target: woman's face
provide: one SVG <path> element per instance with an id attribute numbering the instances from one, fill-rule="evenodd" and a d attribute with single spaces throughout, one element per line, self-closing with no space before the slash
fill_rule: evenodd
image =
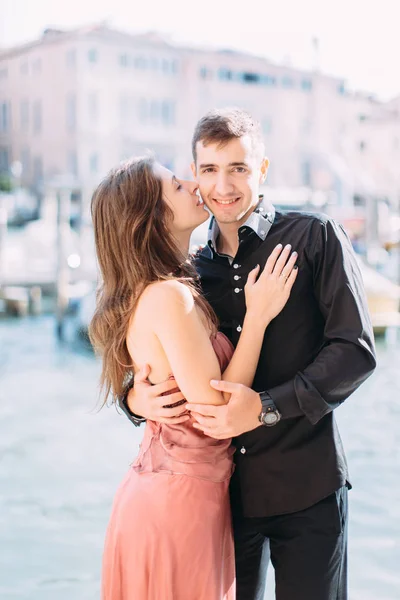
<path id="1" fill-rule="evenodd" d="M 179 236 L 183 234 L 191 234 L 193 230 L 208 219 L 209 214 L 205 207 L 203 202 L 197 193 L 198 187 L 197 182 L 177 179 L 171 171 L 160 165 L 156 165 L 155 169 L 157 174 L 161 177 L 162 183 L 163 198 L 166 203 L 173 212 L 173 221 L 170 225 L 172 234 Z"/>

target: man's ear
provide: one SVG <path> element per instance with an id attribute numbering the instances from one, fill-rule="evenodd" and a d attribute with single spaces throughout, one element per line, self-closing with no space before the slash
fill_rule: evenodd
<path id="1" fill-rule="evenodd" d="M 196 178 L 197 174 L 197 171 L 195 162 L 193 161 L 191 164 L 191 170 L 194 178 Z"/>
<path id="2" fill-rule="evenodd" d="M 260 169 L 260 176 L 259 183 L 261 184 L 265 182 L 267 176 L 269 165 L 269 161 L 267 157 L 263 158 Z"/>

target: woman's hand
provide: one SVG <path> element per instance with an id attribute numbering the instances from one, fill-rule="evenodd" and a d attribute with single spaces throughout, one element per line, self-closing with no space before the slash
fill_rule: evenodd
<path id="1" fill-rule="evenodd" d="M 298 270 L 295 265 L 297 258 L 297 252 L 291 253 L 291 247 L 289 244 L 282 249 L 282 245 L 278 244 L 269 257 L 262 272 L 257 280 L 260 269 L 259 264 L 250 272 L 244 289 L 247 309 L 246 317 L 254 318 L 265 327 L 279 314 L 285 305 L 290 295 L 291 290 L 296 278 Z"/>

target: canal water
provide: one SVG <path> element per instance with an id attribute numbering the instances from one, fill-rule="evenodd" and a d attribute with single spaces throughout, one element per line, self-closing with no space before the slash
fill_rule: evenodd
<path id="1" fill-rule="evenodd" d="M 54 338 L 54 321 L 50 316 L 17 320 L 0 320 L 0 599 L 5 600 L 100 600 L 99 585 L 102 543 L 114 492 L 136 452 L 142 434 L 112 407 L 97 411 L 99 365 L 90 352 L 78 343 L 61 346 Z M 374 376 L 336 412 L 348 458 L 354 488 L 350 494 L 350 600 L 399 600 L 400 593 L 400 347 L 393 339 L 391 345 L 379 343 L 379 368 Z M 273 599 L 273 573 L 270 569 L 266 600 Z"/>

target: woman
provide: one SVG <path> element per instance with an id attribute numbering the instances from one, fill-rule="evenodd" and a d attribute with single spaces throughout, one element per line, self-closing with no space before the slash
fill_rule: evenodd
<path id="1" fill-rule="evenodd" d="M 149 379 L 154 383 L 166 380 L 173 375 L 185 398 L 195 403 L 225 403 L 223 395 L 210 387 L 209 380 L 222 378 L 248 385 L 252 385 L 265 329 L 286 303 L 296 276 L 296 254 L 277 246 L 257 281 L 258 265 L 250 274 L 245 288 L 247 311 L 239 343 L 235 351 L 226 337 L 217 332 L 216 316 L 195 285 L 196 274 L 187 256 L 192 230 L 209 218 L 193 182 L 181 181 L 150 158 L 141 158 L 125 163 L 109 174 L 94 193 L 92 204 L 96 249 L 103 281 L 90 331 L 93 344 L 103 355 L 102 383 L 106 393 L 121 394 L 127 381 L 145 363 L 151 366 Z M 148 421 L 139 454 L 116 494 L 106 538 L 103 562 L 102 600 L 233 600 L 235 596 L 233 547 L 228 496 L 228 487 L 232 469 L 232 449 L 229 440 L 214 440 L 193 427 L 193 420 L 182 405 L 183 416 L 171 426 Z"/>

